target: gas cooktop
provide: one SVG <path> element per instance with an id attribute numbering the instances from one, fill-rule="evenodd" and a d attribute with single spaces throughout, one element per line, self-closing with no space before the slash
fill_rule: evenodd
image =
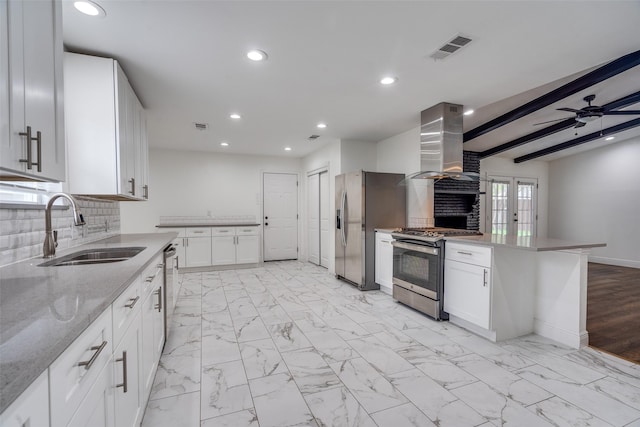
<path id="1" fill-rule="evenodd" d="M 403 228 L 395 231 L 392 235 L 397 238 L 409 238 L 427 241 L 437 241 L 449 236 L 465 236 L 482 235 L 481 232 L 474 230 L 459 229 L 435 227 L 429 227 L 427 228 Z"/>

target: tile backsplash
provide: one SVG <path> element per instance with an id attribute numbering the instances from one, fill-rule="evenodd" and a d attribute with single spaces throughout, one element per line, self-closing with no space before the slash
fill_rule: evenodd
<path id="1" fill-rule="evenodd" d="M 115 235 L 120 234 L 120 209 L 119 202 L 97 200 L 75 196 L 87 225 L 79 227 L 73 226 L 73 217 L 71 209 L 53 209 L 52 214 L 52 223 L 53 229 L 58 231 L 58 251 Z M 38 209 L 10 208 L 5 205 L 0 209 L 0 266 L 9 264 L 42 255 L 42 247 L 44 240 L 45 218 L 44 206 Z"/>

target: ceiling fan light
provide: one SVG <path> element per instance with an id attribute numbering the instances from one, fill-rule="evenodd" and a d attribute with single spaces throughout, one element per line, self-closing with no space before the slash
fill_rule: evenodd
<path id="1" fill-rule="evenodd" d="M 599 116 L 583 116 L 579 117 L 576 117 L 576 121 L 584 123 L 588 123 L 596 120 L 601 117 Z"/>

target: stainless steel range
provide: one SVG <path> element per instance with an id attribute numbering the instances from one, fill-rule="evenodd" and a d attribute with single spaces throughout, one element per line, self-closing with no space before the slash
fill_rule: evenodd
<path id="1" fill-rule="evenodd" d="M 458 229 L 438 228 L 405 228 L 392 233 L 393 257 L 393 298 L 438 320 L 448 320 L 449 316 L 443 309 L 444 305 L 444 245 L 446 236 L 481 235 L 480 231 Z"/>

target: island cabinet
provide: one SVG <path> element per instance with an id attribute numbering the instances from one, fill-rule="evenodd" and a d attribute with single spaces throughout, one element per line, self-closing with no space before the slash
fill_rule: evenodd
<path id="1" fill-rule="evenodd" d="M 69 193 L 116 200 L 145 200 L 149 197 L 148 176 L 148 152 L 145 111 L 118 62 L 112 59 L 66 52 L 64 56 L 65 116 L 67 135 Z"/>
<path id="2" fill-rule="evenodd" d="M 63 103 L 63 76 L 62 5 L 61 1 L 10 1 L 2 0 L 0 6 L 0 178 L 58 182 L 65 180 L 65 139 Z"/>
<path id="3" fill-rule="evenodd" d="M 48 372 L 44 371 L 18 398 L 0 415 L 0 426 L 5 427 L 49 427 L 49 391 Z"/>
<path id="4" fill-rule="evenodd" d="M 381 290 L 389 294 L 392 294 L 393 282 L 392 284 L 393 274 L 393 247 L 391 243 L 392 239 L 391 233 L 376 231 L 375 262 L 375 282 L 379 285 Z"/>

